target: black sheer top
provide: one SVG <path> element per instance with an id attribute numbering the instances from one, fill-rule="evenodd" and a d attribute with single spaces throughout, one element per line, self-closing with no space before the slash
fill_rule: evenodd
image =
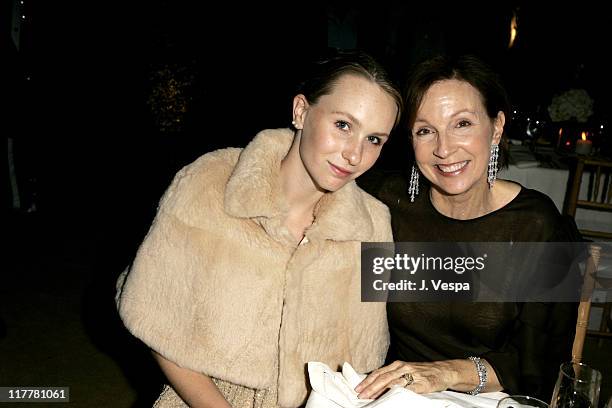
<path id="1" fill-rule="evenodd" d="M 407 303 L 389 302 L 387 306 L 391 343 L 387 359 L 389 363 L 395 360 L 422 362 L 478 356 L 484 358 L 492 365 L 505 391 L 511 394 L 528 394 L 549 401 L 561 362 L 571 359 L 571 350 L 578 306 L 574 303 L 471 303 L 466 302 L 446 303 Z M 395 241 L 420 242 L 444 241 L 469 242 L 524 242 L 579 241 L 580 237 L 573 221 L 560 215 L 551 199 L 540 192 L 522 187 L 518 195 L 501 209 L 471 220 L 458 220 L 447 217 L 437 211 L 429 199 L 429 188 L 423 185 L 419 195 L 412 204 L 407 194 L 408 187 L 404 177 L 391 176 L 378 183 L 363 186 L 390 207 Z"/>

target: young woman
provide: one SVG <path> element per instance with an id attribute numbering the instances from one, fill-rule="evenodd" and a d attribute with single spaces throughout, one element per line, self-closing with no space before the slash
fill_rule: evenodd
<path id="1" fill-rule="evenodd" d="M 374 164 L 399 117 L 402 103 L 400 95 L 381 66 L 362 52 L 342 52 L 316 63 L 309 79 L 303 82 L 293 101 L 293 129 L 262 130 L 244 149 L 222 149 L 205 155 L 179 172 L 161 201 L 158 214 L 128 274 L 120 278 L 117 299 L 119 312 L 127 328 L 151 348 L 169 382 L 156 406 L 227 407 L 297 407 L 304 403 L 307 396 L 306 363 L 313 359 L 334 366 L 350 361 L 358 370 L 369 371 L 381 365 L 389 343 L 384 304 L 360 303 L 360 241 L 392 241 L 388 208 L 356 186 L 354 180 Z"/>

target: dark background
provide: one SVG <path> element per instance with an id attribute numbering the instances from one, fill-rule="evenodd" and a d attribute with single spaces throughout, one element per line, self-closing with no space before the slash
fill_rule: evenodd
<path id="1" fill-rule="evenodd" d="M 357 3 L 346 1 L 285 5 L 247 4 L 228 2 L 205 6 L 188 2 L 155 0 L 142 4 L 121 5 L 96 2 L 79 4 L 57 2 L 32 4 L 26 0 L 19 52 L 4 34 L 4 48 L 10 71 L 3 75 L 8 92 L 3 93 L 6 118 L 2 125 L 7 136 L 15 140 L 16 165 L 25 187 L 34 182 L 39 210 L 65 210 L 69 214 L 87 212 L 92 205 L 113 216 L 151 208 L 177 169 L 209 150 L 227 146 L 244 146 L 260 129 L 288 125 L 292 94 L 302 63 L 329 45 L 364 48 L 386 64 L 400 84 L 413 63 L 440 52 L 477 54 L 496 68 L 505 81 L 515 106 L 525 111 L 544 112 L 553 95 L 571 87 L 584 87 L 595 100 L 596 117 L 610 117 L 610 77 L 604 62 L 612 19 L 600 6 L 579 2 L 570 6 L 499 2 L 493 5 L 386 2 Z M 167 127 L 160 123 L 159 107 L 169 100 L 159 96 L 170 79 L 179 85 L 185 112 L 165 118 L 180 120 Z M 514 11 L 518 15 L 519 32 L 514 48 L 508 49 L 510 19 Z M 393 166 L 403 151 L 388 147 L 379 165 Z M 10 12 L 6 12 L 3 27 L 10 27 Z"/>
<path id="2" fill-rule="evenodd" d="M 283 5 L 257 4 L 228 1 L 219 3 L 151 0 L 147 2 L 73 2 L 14 0 L 1 3 L 2 102 L 0 128 L 7 138 L 7 155 L 11 141 L 20 202 L 16 207 L 6 170 L 5 186 L 8 250 L 5 288 L 49 271 L 30 260 L 61 252 L 76 252 L 91 277 L 82 300 L 82 319 L 93 344 L 120 363 L 136 389 L 147 389 L 143 366 L 153 378 L 156 372 L 137 343 L 124 332 L 113 308 L 115 278 L 132 259 L 153 218 L 159 198 L 177 170 L 208 151 L 227 146 L 244 146 L 260 129 L 287 126 L 291 120 L 291 102 L 294 86 L 304 62 L 330 46 L 365 49 L 381 60 L 400 83 L 413 64 L 436 53 L 474 53 L 489 62 L 502 75 L 516 109 L 543 114 L 553 95 L 573 87 L 584 87 L 595 101 L 595 119 L 610 122 L 610 75 L 607 61 L 610 47 L 612 19 L 602 5 L 581 1 L 571 5 L 509 2 L 484 5 L 391 1 L 359 2 L 297 2 Z M 385 149 L 377 167 L 394 168 L 404 165 L 407 155 L 406 137 L 400 130 Z M 508 50 L 510 20 L 514 12 L 518 17 L 518 35 L 515 45 Z M 180 91 L 173 106 L 168 105 L 169 84 Z M 16 6 L 23 17 L 17 26 L 11 15 Z M 10 37 L 18 27 L 19 50 Z M 2 303 L 0 298 L 0 340 L 2 336 Z M 62 280 L 61 267 L 56 278 Z"/>
<path id="3" fill-rule="evenodd" d="M 204 5 L 188 2 L 155 0 L 141 4 L 35 2 L 25 1 L 19 52 L 4 29 L 2 46 L 9 69 L 3 76 L 4 134 L 14 139 L 17 170 L 24 190 L 35 191 L 38 210 L 61 211 L 73 217 L 94 207 L 113 220 L 134 210 L 142 220 L 127 219 L 147 223 L 156 201 L 176 170 L 205 152 L 224 146 L 242 146 L 263 128 L 286 126 L 289 122 L 293 87 L 304 61 L 329 46 L 364 48 L 385 63 L 400 83 L 412 64 L 437 53 L 475 53 L 499 70 L 509 90 L 514 105 L 525 111 L 544 113 L 553 95 L 571 87 L 584 87 L 595 100 L 596 117 L 610 117 L 610 77 L 604 62 L 610 38 L 611 16 L 600 7 L 582 1 L 570 6 L 502 2 L 490 5 L 390 2 L 356 2 L 342 1 L 288 5 L 245 4 L 232 2 Z M 172 78 L 179 86 L 185 112 L 164 118 L 180 120 L 164 128 L 158 109 L 169 99 L 158 96 Z M 394 167 L 404 150 L 387 148 L 379 165 Z M 510 18 L 515 11 L 520 29 L 514 48 L 508 49 Z M 5 7 L 3 27 L 11 28 L 10 4 Z M 25 192 L 24 207 L 28 207 L 31 193 Z"/>

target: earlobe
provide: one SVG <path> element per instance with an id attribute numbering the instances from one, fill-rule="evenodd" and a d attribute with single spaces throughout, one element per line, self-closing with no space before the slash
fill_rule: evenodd
<path id="1" fill-rule="evenodd" d="M 292 123 L 296 129 L 302 129 L 305 118 L 305 116 L 309 106 L 308 102 L 306 98 L 303 94 L 299 94 L 294 97 L 293 102 L 293 119 Z"/>

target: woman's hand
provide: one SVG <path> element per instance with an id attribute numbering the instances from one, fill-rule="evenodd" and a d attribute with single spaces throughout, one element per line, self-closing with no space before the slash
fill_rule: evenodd
<path id="1" fill-rule="evenodd" d="M 452 360 L 446 361 L 419 363 L 411 363 L 400 361 L 396 361 L 389 365 L 379 368 L 368 375 L 355 389 L 359 394 L 359 398 L 377 398 L 389 388 L 392 386 L 397 385 L 404 387 L 418 393 L 427 393 L 446 390 L 458 382 L 457 375 L 458 374 L 453 366 Z M 413 380 L 411 384 L 407 385 L 407 381 L 403 375 L 406 374 L 411 374 Z"/>
<path id="2" fill-rule="evenodd" d="M 420 394 L 447 390 L 452 389 L 456 391 L 467 392 L 475 389 L 479 382 L 478 373 L 473 361 L 466 359 L 458 359 L 433 362 L 413 363 L 398 361 L 374 371 L 367 376 L 356 388 L 359 398 L 376 398 L 392 386 L 399 385 Z M 484 392 L 499 391 L 503 389 L 493 368 L 486 360 L 481 359 L 487 370 L 487 380 Z M 413 381 L 408 384 L 404 374 Z"/>

